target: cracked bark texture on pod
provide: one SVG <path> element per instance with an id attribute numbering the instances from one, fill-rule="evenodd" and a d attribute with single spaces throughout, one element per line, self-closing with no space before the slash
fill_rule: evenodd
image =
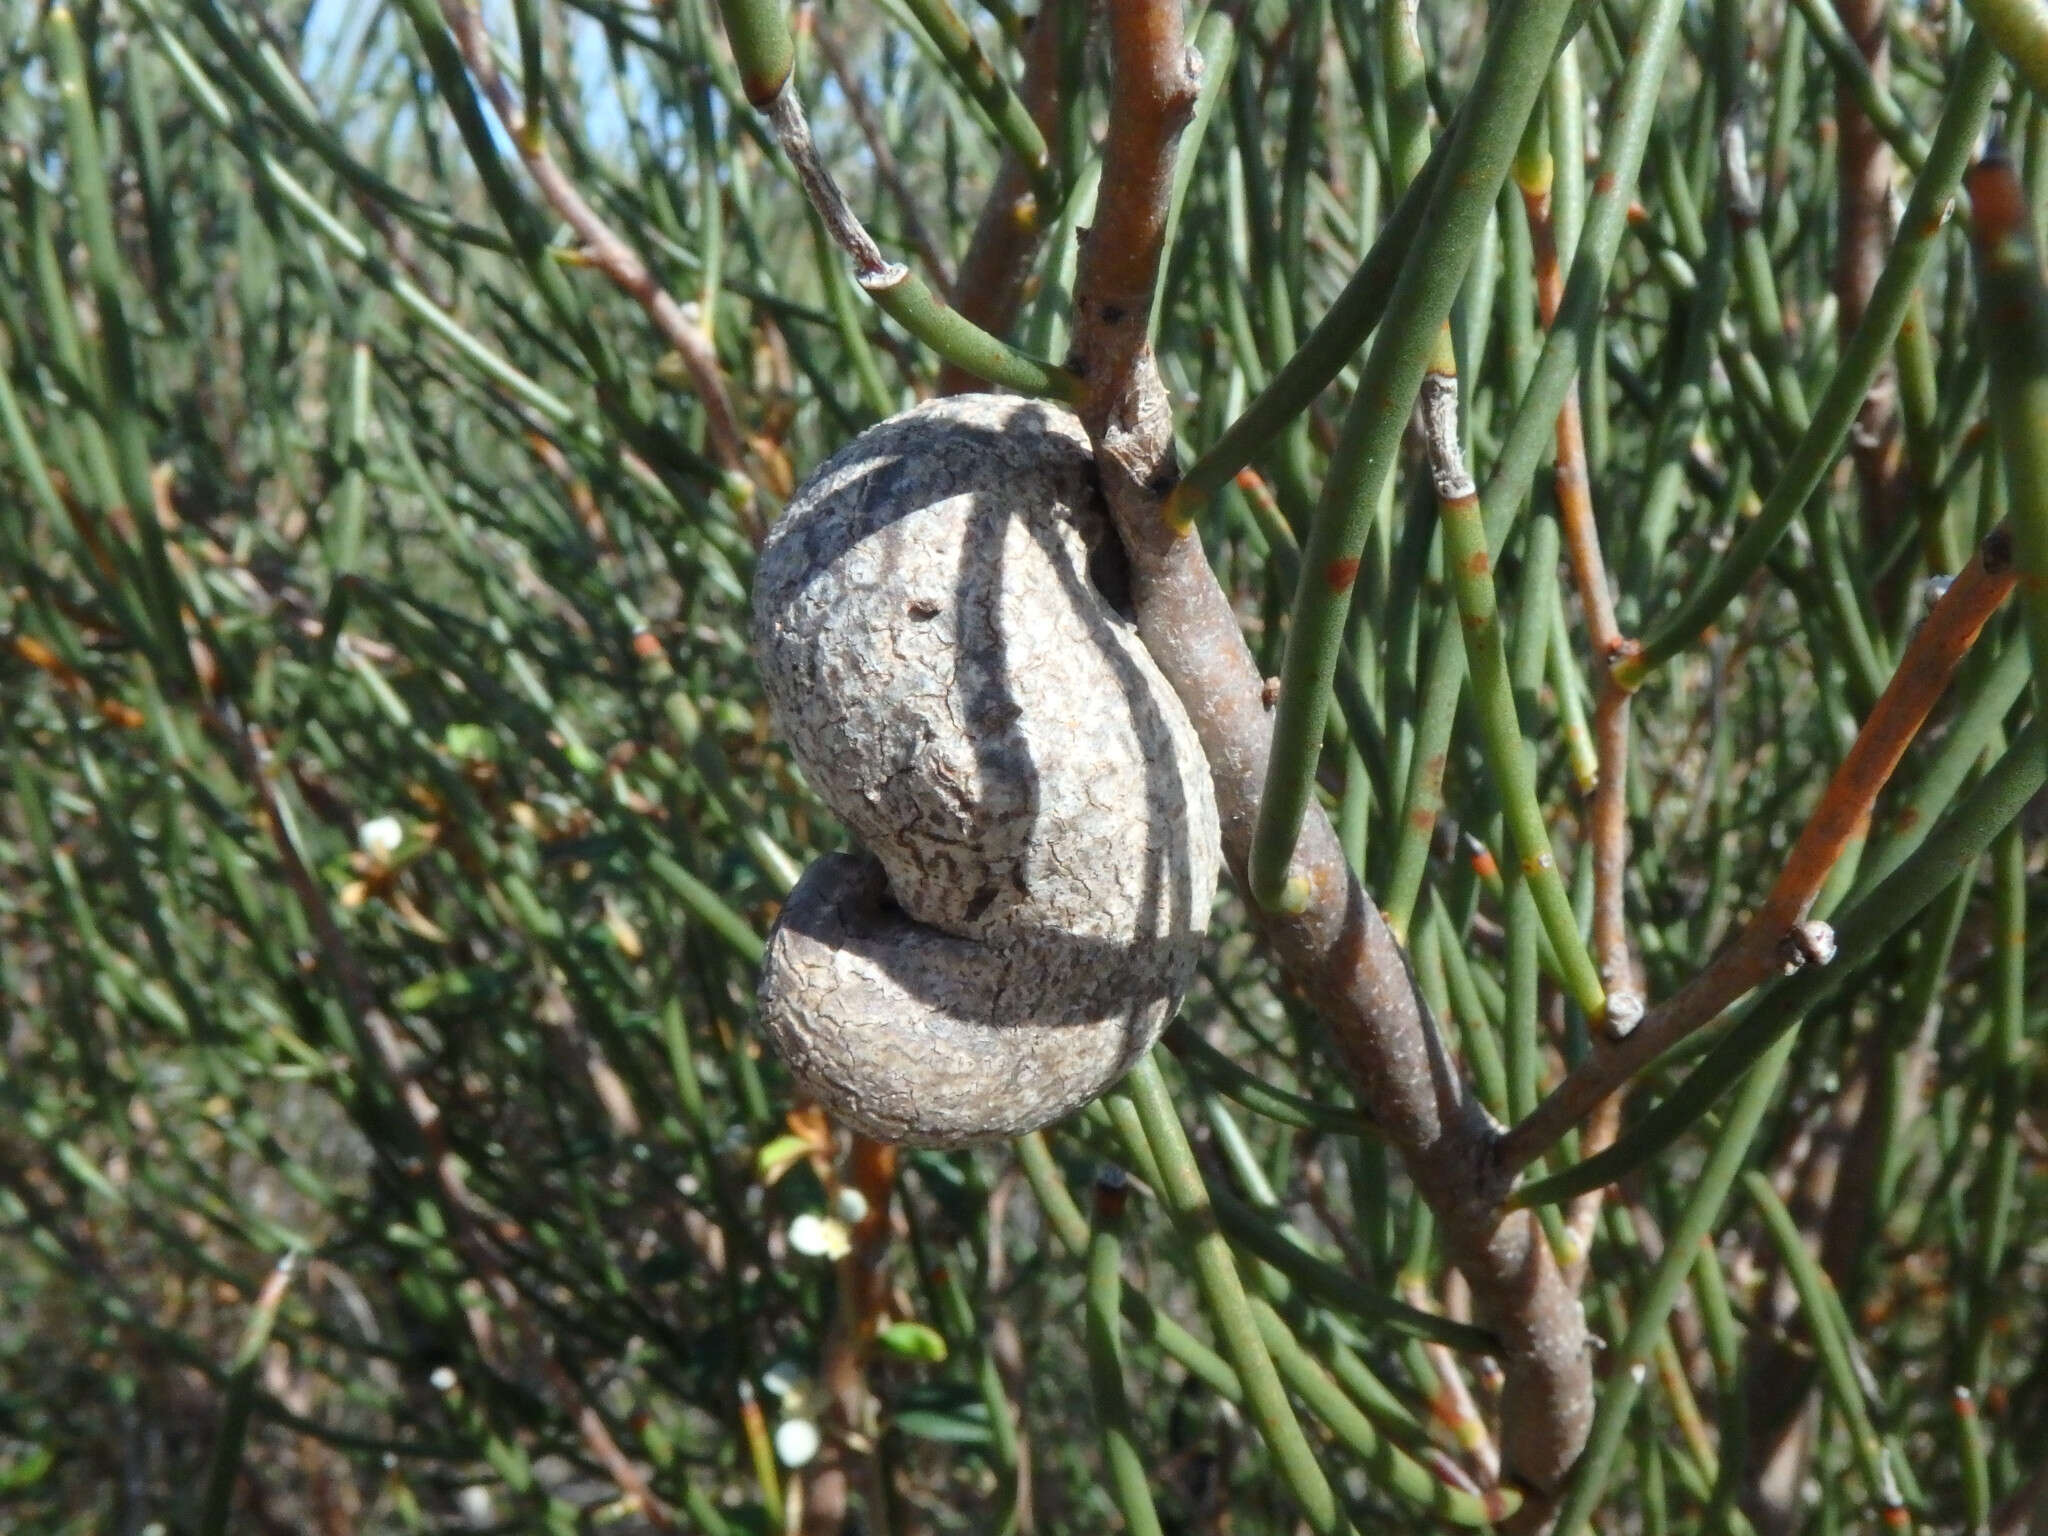
<path id="1" fill-rule="evenodd" d="M 1123 555 L 1099 496 L 1088 438 L 1073 414 L 1040 401 L 975 394 L 922 404 L 866 432 L 816 470 L 763 543 L 754 586 L 754 645 L 776 724 L 817 793 L 856 835 L 864 852 L 820 858 L 791 895 L 771 936 L 760 989 L 761 1026 L 796 1076 L 840 1119 L 877 1139 L 943 1146 L 1021 1134 L 1059 1120 L 1110 1087 L 1165 1027 L 1194 971 L 1219 873 L 1219 829 L 1207 764 L 1185 713 L 1128 619 Z"/>

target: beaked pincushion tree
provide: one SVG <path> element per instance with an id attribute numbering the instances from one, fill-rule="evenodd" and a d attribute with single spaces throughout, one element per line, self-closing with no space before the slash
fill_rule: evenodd
<path id="1" fill-rule="evenodd" d="M 1231 0 L 661 0 L 73 0 L 0 16 L 0 1525 L 16 1531 L 678 1530 L 717 1536 L 1316 1535 L 1437 1528 L 1816 1536 L 1875 1527 L 2016 1536 L 2048 1523 L 2048 1193 L 2039 796 L 2048 775 L 2048 29 L 2034 0 Z"/>

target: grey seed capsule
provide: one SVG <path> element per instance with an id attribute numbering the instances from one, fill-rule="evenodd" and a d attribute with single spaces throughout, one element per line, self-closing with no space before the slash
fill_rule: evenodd
<path id="1" fill-rule="evenodd" d="M 776 723 L 819 795 L 860 839 L 865 855 L 820 859 L 796 888 L 771 938 L 760 993 L 762 1027 L 800 1080 L 846 1123 L 885 1140 L 944 1145 L 1020 1134 L 1060 1119 L 1109 1087 L 1163 1030 L 1194 970 L 1219 871 L 1219 833 L 1206 762 L 1183 709 L 1119 607 L 1121 556 L 1095 487 L 1088 439 L 1071 413 L 1039 402 L 980 394 L 927 403 L 871 429 L 818 469 L 770 532 L 756 565 L 754 644 Z"/>

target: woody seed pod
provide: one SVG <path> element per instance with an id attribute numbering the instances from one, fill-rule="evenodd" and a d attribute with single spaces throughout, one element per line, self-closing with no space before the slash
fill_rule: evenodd
<path id="1" fill-rule="evenodd" d="M 1039 402 L 982 394 L 927 403 L 871 429 L 819 468 L 771 531 L 758 559 L 754 599 L 755 648 L 776 721 L 814 787 L 868 851 L 819 859 L 791 895 L 772 935 L 760 990 L 761 1024 L 794 1073 L 838 1118 L 879 1139 L 941 1146 L 1020 1134 L 1060 1119 L 1108 1088 L 1160 1034 L 1193 972 L 1218 874 L 1220 834 L 1205 759 L 1184 711 L 1115 601 L 1122 558 L 1095 486 L 1088 440 L 1072 414 Z"/>

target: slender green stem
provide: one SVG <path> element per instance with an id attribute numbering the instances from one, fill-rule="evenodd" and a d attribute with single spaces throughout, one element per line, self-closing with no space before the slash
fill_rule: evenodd
<path id="1" fill-rule="evenodd" d="M 1979 309 L 1991 376 L 1991 414 L 2001 452 L 2022 606 L 2035 663 L 2037 714 L 2048 717 L 2048 284 L 2044 284 L 2032 237 L 2031 221 L 2013 166 L 2000 154 L 1974 165 L 1968 176 L 1980 293 Z"/>
<path id="2" fill-rule="evenodd" d="M 202 1536 L 222 1536 L 230 1527 L 234 1490 L 242 1463 L 247 1429 L 255 1394 L 258 1372 L 298 1257 L 290 1252 L 277 1264 L 258 1294 L 230 1365 L 227 1393 L 206 1479 L 201 1494 L 195 1529 Z"/>
<path id="3" fill-rule="evenodd" d="M 1317 398 L 1350 360 L 1387 311 L 1397 276 L 1403 271 L 1450 153 L 1450 138 L 1441 139 L 1425 167 L 1396 204 L 1369 251 L 1301 345 L 1209 449 L 1190 466 L 1173 492 L 1173 504 L 1182 520 L 1190 520 L 1201 505 L 1220 491 Z"/>
<path id="4" fill-rule="evenodd" d="M 1229 1242 L 1219 1229 L 1211 1200 L 1156 1061 L 1148 1056 L 1135 1066 L 1125 1082 L 1160 1174 L 1158 1192 L 1193 1259 L 1196 1281 L 1223 1350 L 1244 1384 L 1248 1409 L 1303 1517 L 1317 1533 L 1347 1531 L 1351 1527 L 1293 1411 L 1253 1317 Z"/>
<path id="5" fill-rule="evenodd" d="M 1307 542 L 1289 635 L 1269 761 L 1248 871 L 1252 897 L 1270 910 L 1300 910 L 1307 892 L 1289 871 L 1310 795 L 1360 552 L 1414 400 L 1520 137 L 1540 92 L 1570 9 L 1569 0 L 1529 0 L 1503 15 L 1491 33 L 1471 94 L 1472 109 L 1453 128 L 1444 168 L 1432 190 L 1422 222 L 1428 238 L 1410 253 L 1386 305 L 1393 322 L 1380 326 L 1364 365 L 1352 407 L 1346 414 Z"/>
<path id="6" fill-rule="evenodd" d="M 1967 0 L 1966 8 L 1972 18 L 2038 96 L 2048 94 L 2048 7 L 2039 0 Z"/>
<path id="7" fill-rule="evenodd" d="M 1999 76 L 1995 53 L 1979 33 L 1965 45 L 1922 171 L 1908 200 L 1892 250 L 1873 290 L 1862 323 L 1851 338 L 1813 409 L 1812 418 L 1788 456 L 1763 506 L 1725 557 L 1706 578 L 1690 588 L 1679 608 L 1646 638 L 1642 651 L 1616 668 L 1617 681 L 1631 688 L 1690 645 L 1760 568 L 1788 526 L 1813 495 L 1838 454 L 1876 374 L 1886 358 L 1936 246 L 1945 206 L 1955 189 L 1984 124 Z"/>
<path id="8" fill-rule="evenodd" d="M 1161 1527 L 1151 1494 L 1145 1460 L 1137 1445 L 1125 1377 L 1125 1364 L 1121 1339 L 1123 1210 L 1129 1194 L 1120 1177 L 1113 1182 L 1106 1173 L 1096 1189 L 1096 1217 L 1088 1244 L 1088 1273 L 1085 1328 L 1094 1410 L 1102 1436 L 1111 1494 L 1132 1536 L 1159 1536 Z"/>
<path id="9" fill-rule="evenodd" d="M 1649 1373 L 1651 1357 L 1690 1270 L 1719 1263 L 1707 1238 L 1717 1222 L 1765 1114 L 1776 1094 L 1797 1037 L 1787 1032 L 1770 1045 L 1749 1073 L 1702 1168 L 1692 1180 L 1678 1219 L 1666 1229 L 1664 1253 L 1634 1303 L 1635 1309 L 1600 1398 L 1591 1433 L 1553 1527 L 1559 1536 L 1582 1536 L 1603 1499 L 1633 1411 Z"/>
<path id="10" fill-rule="evenodd" d="M 1255 1297 L 1250 1304 L 1256 1323 L 1281 1376 L 1309 1410 L 1347 1447 L 1364 1460 L 1376 1482 L 1456 1526 L 1492 1526 L 1506 1519 L 1523 1504 L 1517 1490 L 1496 1487 L 1477 1493 L 1451 1487 L 1385 1437 L 1310 1351 L 1297 1340 L 1271 1305 Z"/>
<path id="11" fill-rule="evenodd" d="M 2019 1123 L 2032 1074 L 2025 1056 L 2027 909 L 2026 849 L 2017 826 L 2006 830 L 1992 849 L 1995 986 L 1992 1033 L 1982 1068 L 1991 1078 L 1991 1137 L 1976 1184 L 1977 1230 L 1967 1292 L 1967 1323 L 1961 1377 L 1981 1396 L 1994 1387 L 1992 1349 L 1997 1316 L 2005 1307 L 2001 1284 L 2013 1235 L 2020 1142 Z"/>
<path id="12" fill-rule="evenodd" d="M 1834 9 L 1823 0 L 1792 0 L 1840 80 L 1847 86 L 1861 110 L 1910 170 L 1923 171 L 1929 147 L 1895 97 L 1875 80 L 1860 50 Z"/>
<path id="13" fill-rule="evenodd" d="M 1031 356 L 993 336 L 941 301 L 918 274 L 899 267 L 871 279 L 864 275 L 860 284 L 876 305 L 944 360 L 1000 387 L 1074 403 L 1083 398 L 1084 384 L 1068 370 Z"/>
<path id="14" fill-rule="evenodd" d="M 145 597 L 153 609 L 159 642 L 150 651 L 176 684 L 195 681 L 186 647 L 181 587 L 171 567 L 166 540 L 158 517 L 138 357 L 121 286 L 126 264 L 117 245 L 111 199 L 101 147 L 88 64 L 69 6 L 53 5 L 46 20 L 73 159 L 71 178 L 104 355 L 106 432 L 112 438 L 120 495 L 141 549 Z"/>
<path id="15" fill-rule="evenodd" d="M 1370 1321 L 1407 1336 L 1436 1342 L 1467 1353 L 1484 1354 L 1497 1351 L 1500 1341 L 1486 1330 L 1448 1319 L 1381 1295 L 1351 1277 L 1343 1268 L 1310 1252 L 1297 1232 L 1266 1217 L 1221 1189 L 1211 1192 L 1220 1228 L 1247 1253 L 1269 1264 L 1309 1294 L 1352 1318 Z"/>
<path id="16" fill-rule="evenodd" d="M 1962 1473 L 1965 1530 L 1969 1536 L 1984 1536 L 1989 1530 L 1992 1510 L 1991 1475 L 1986 1442 L 1977 1402 L 1970 1388 L 1960 1385 L 1953 1389 L 1953 1409 L 1956 1422 L 1959 1461 Z"/>
<path id="17" fill-rule="evenodd" d="M 948 0 L 903 0 L 968 95 L 1023 166 L 1042 205 L 1050 210 L 1059 204 L 1059 189 L 1049 149 L 1030 111 L 1002 74 L 997 71 Z"/>
<path id="18" fill-rule="evenodd" d="M 1445 557 L 1456 595 L 1467 662 L 1487 760 L 1513 840 L 1519 871 L 1528 884 L 1545 932 L 1559 961 L 1567 992 L 1593 1026 L 1605 1019 L 1606 999 L 1599 972 L 1586 945 L 1554 854 L 1536 789 L 1534 756 L 1518 718 L 1480 503 L 1458 448 L 1455 379 L 1434 373 L 1425 381 L 1422 414 L 1442 519 Z"/>
<path id="19" fill-rule="evenodd" d="M 1243 1389 L 1232 1366 L 1162 1311 L 1136 1288 L 1126 1286 L 1121 1297 L 1122 1314 L 1138 1339 L 1155 1347 L 1231 1403 L 1243 1402 Z M 1031 1133 L 1014 1143 L 1019 1162 L 1057 1240 L 1072 1255 L 1085 1260 L 1089 1243 L 1089 1224 L 1065 1184 L 1043 1133 Z"/>
<path id="20" fill-rule="evenodd" d="M 1592 354 L 1593 339 L 1606 299 L 1610 275 L 1625 233 L 1646 149 L 1678 37 L 1683 5 L 1676 0 L 1653 0 L 1644 9 L 1603 143 L 1601 163 L 1554 319 L 1481 490 L 1488 541 L 1499 547 L 1541 461 L 1554 445 L 1556 418 L 1574 381 Z"/>
<path id="21" fill-rule="evenodd" d="M 1209 1044 L 1183 1020 L 1170 1027 L 1162 1042 L 1182 1063 L 1183 1067 L 1227 1097 L 1256 1114 L 1294 1128 L 1343 1135 L 1377 1136 L 1370 1118 L 1353 1108 L 1326 1103 L 1278 1088 L 1247 1070 L 1224 1052 Z"/>
<path id="22" fill-rule="evenodd" d="M 719 9 L 749 103 L 761 109 L 777 95 L 791 75 L 794 62 L 794 48 L 780 0 L 719 0 Z"/>
<path id="23" fill-rule="evenodd" d="M 1805 1236 L 1765 1176 L 1753 1170 L 1743 1175 L 1744 1188 L 1760 1215 L 1796 1292 L 1820 1357 L 1830 1401 L 1849 1423 L 1853 1448 L 1863 1476 L 1886 1530 L 1912 1528 L 1888 1449 L 1872 1421 L 1866 1396 L 1865 1376 L 1853 1359 L 1854 1344 L 1851 1326 L 1832 1282 L 1807 1247 Z"/>

